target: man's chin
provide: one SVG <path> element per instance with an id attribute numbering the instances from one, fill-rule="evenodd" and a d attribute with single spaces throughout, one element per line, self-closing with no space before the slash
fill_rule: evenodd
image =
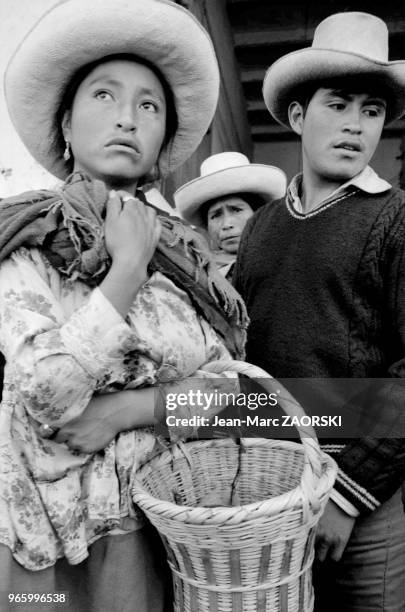
<path id="1" fill-rule="evenodd" d="M 355 164 L 349 162 L 347 163 L 343 163 L 334 168 L 331 168 L 326 174 L 326 178 L 328 178 L 333 182 L 338 182 L 343 183 L 349 181 L 363 171 L 367 164 L 366 163 L 362 164 L 357 163 Z"/>

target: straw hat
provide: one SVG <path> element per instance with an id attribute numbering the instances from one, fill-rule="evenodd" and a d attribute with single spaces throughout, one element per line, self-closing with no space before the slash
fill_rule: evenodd
<path id="1" fill-rule="evenodd" d="M 68 172 L 62 157 L 60 130 L 56 116 L 66 89 L 72 78 L 81 67 L 110 55 L 125 53 L 132 54 L 145 59 L 158 68 L 167 81 L 173 93 L 179 128 L 161 152 L 159 166 L 161 173 L 165 175 L 184 162 L 197 147 L 208 129 L 216 108 L 219 86 L 219 71 L 211 40 L 201 24 L 184 8 L 167 0 L 65 0 L 47 11 L 25 37 L 10 60 L 5 76 L 5 96 L 12 121 L 25 146 L 41 165 L 58 177 L 64 179 Z"/>
<path id="2" fill-rule="evenodd" d="M 391 121 L 401 116 L 405 111 L 405 61 L 388 62 L 388 30 L 385 22 L 373 15 L 361 12 L 348 12 L 331 15 L 321 22 L 315 30 L 312 46 L 287 54 L 271 65 L 266 74 L 263 86 L 263 96 L 268 109 L 275 119 L 290 128 L 288 117 L 288 108 L 298 88 L 308 83 L 348 76 L 365 76 L 372 77 L 389 91 L 392 102 L 387 110 L 387 121 Z"/>
<path id="3" fill-rule="evenodd" d="M 286 177 L 283 171 L 276 167 L 262 164 L 252 164 L 246 156 L 238 152 L 224 152 L 208 157 L 201 165 L 199 177 L 185 184 L 175 192 L 174 199 L 180 214 L 193 225 L 204 226 L 205 222 L 201 208 L 204 203 L 215 198 L 238 193 L 250 193 L 262 196 L 263 204 L 269 201 L 283 197 L 286 190 Z"/>

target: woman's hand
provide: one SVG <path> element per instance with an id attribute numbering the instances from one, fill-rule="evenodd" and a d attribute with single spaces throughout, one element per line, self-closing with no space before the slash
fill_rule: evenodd
<path id="1" fill-rule="evenodd" d="M 55 441 L 60 443 L 65 442 L 70 449 L 79 451 L 85 453 L 93 453 L 102 450 L 114 439 L 118 432 L 113 418 L 114 406 L 114 396 L 119 394 L 108 394 L 104 395 L 94 396 L 80 417 L 78 417 L 63 426 L 54 437 Z"/>
<path id="2" fill-rule="evenodd" d="M 132 430 L 136 428 L 154 424 L 156 420 L 155 413 L 155 389 L 150 387 L 140 389 L 128 390 L 94 396 L 80 417 L 69 422 L 60 429 L 53 439 L 58 442 L 66 442 L 69 448 L 73 450 L 78 450 L 85 453 L 92 453 L 104 449 L 120 432 Z"/>
<path id="3" fill-rule="evenodd" d="M 112 265 L 107 275 L 99 287 L 105 296 L 124 319 L 128 313 L 137 294 L 147 278 L 147 267 L 153 255 L 161 233 L 161 225 L 154 209 L 147 207 L 140 201 L 124 191 L 111 192 L 107 207 L 105 226 L 105 240 L 106 248 L 112 259 Z"/>
<path id="4" fill-rule="evenodd" d="M 125 191 L 111 191 L 107 204 L 105 226 L 105 242 L 107 250 L 112 259 L 113 264 L 121 264 L 135 270 L 143 272 L 146 278 L 146 269 L 153 255 L 161 234 L 161 224 L 154 209 L 144 205 L 141 201 Z"/>

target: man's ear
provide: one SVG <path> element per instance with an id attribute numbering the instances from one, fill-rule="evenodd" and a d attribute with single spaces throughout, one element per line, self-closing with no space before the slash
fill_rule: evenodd
<path id="1" fill-rule="evenodd" d="M 298 101 L 294 101 L 289 105 L 288 112 L 288 116 L 291 127 L 296 134 L 302 135 L 304 122 L 304 109 L 301 103 L 297 102 Z"/>
<path id="2" fill-rule="evenodd" d="M 62 131 L 65 141 L 71 142 L 71 111 L 67 109 L 64 113 L 61 124 Z"/>

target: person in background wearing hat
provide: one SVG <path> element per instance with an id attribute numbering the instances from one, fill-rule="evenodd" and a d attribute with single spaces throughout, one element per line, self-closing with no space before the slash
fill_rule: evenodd
<path id="1" fill-rule="evenodd" d="M 3 201 L 0 210 L 0 347 L 6 358 L 4 391 L 0 411 L 0 609 L 8 609 L 9 593 L 48 593 L 47 603 L 34 605 L 36 610 L 66 609 L 76 612 L 157 612 L 165 608 L 164 555 L 131 499 L 134 472 L 153 450 L 156 441 L 151 427 L 166 409 L 164 403 L 154 408 L 155 385 L 175 393 L 190 375 L 205 378 L 208 389 L 222 385 L 216 376 L 203 371 L 204 364 L 218 358 L 242 357 L 246 316 L 241 299 L 210 262 L 204 241 L 189 226 L 150 207 L 139 188 L 159 171 L 163 176 L 179 165 L 197 148 L 215 113 L 219 84 L 218 68 L 211 41 L 199 22 L 183 7 L 161 0 L 68 0 L 48 11 L 29 32 L 10 60 L 5 77 L 5 94 L 11 118 L 28 151 L 49 171 L 66 181 L 59 192 L 30 192 Z M 28 610 L 31 605 L 20 602 L 19 609 Z"/>
<path id="2" fill-rule="evenodd" d="M 286 188 L 286 176 L 279 168 L 261 164 L 251 164 L 246 156 L 238 152 L 223 152 L 209 157 L 201 164 L 200 177 L 188 182 L 177 190 L 174 195 L 176 206 L 183 218 L 193 225 L 207 231 L 217 266 L 220 271 L 228 280 L 232 280 L 233 268 L 243 230 L 247 221 L 259 207 L 266 203 L 284 196 Z"/>
<path id="3" fill-rule="evenodd" d="M 277 378 L 374 378 L 403 377 L 405 372 L 405 194 L 378 176 L 369 165 L 385 124 L 405 113 L 405 61 L 388 62 L 388 33 L 385 23 L 373 15 L 354 11 L 329 16 L 316 29 L 312 47 L 288 54 L 273 64 L 265 76 L 263 92 L 267 107 L 275 119 L 301 136 L 303 173 L 292 180 L 285 199 L 262 207 L 245 228 L 235 269 L 235 286 L 246 302 L 251 322 L 248 333 L 247 360 L 264 368 Z M 333 493 L 317 531 L 317 556 L 320 561 L 315 573 L 315 604 L 318 611 L 405 611 L 405 517 L 401 507 L 399 489 L 405 474 L 405 448 L 404 439 L 369 437 L 347 441 L 336 439 L 324 449 L 332 453 L 340 468 Z M 373 410 L 377 420 L 396 411 L 389 385 L 379 381 L 380 415 L 369 398 L 368 412 Z"/>

